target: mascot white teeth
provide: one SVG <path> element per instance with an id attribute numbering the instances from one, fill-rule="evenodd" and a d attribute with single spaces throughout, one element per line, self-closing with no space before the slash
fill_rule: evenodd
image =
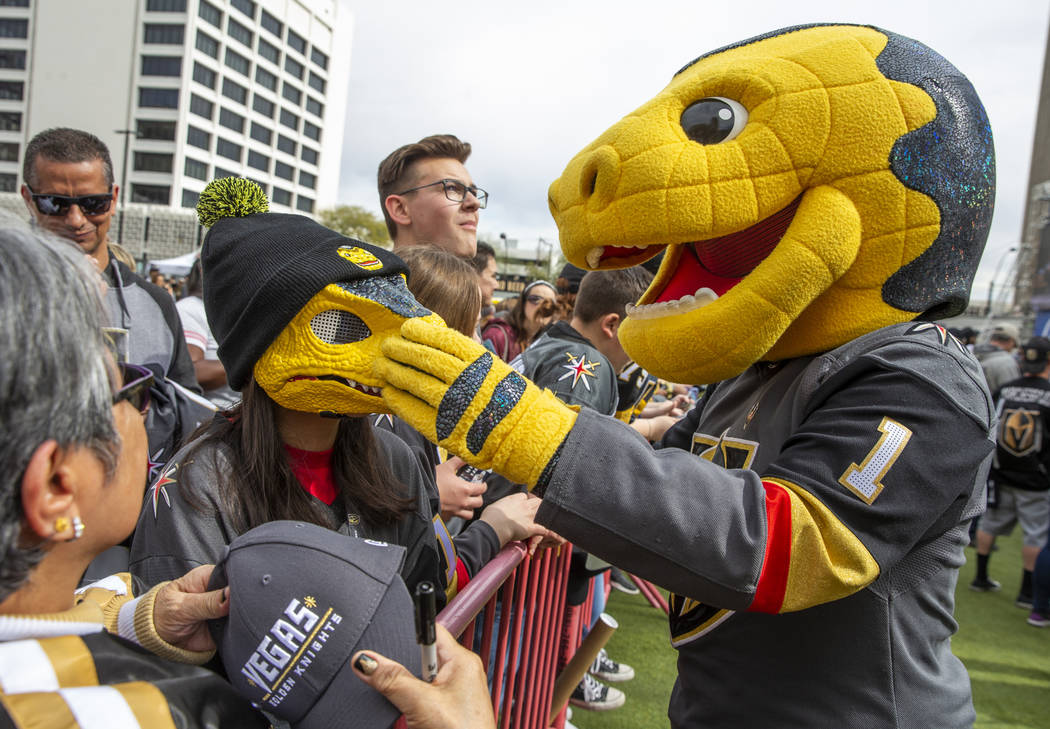
<path id="1" fill-rule="evenodd" d="M 679 675 L 669 710 L 672 727 L 966 727 L 975 720 L 966 670 L 950 652 L 954 589 L 971 518 L 983 509 L 985 479 L 993 450 L 994 410 L 977 363 L 935 320 L 962 311 L 988 234 L 994 198 L 994 154 L 987 116 L 971 84 L 949 62 L 921 43 L 878 28 L 831 24 L 786 28 L 706 54 L 681 69 L 666 88 L 579 152 L 549 190 L 566 258 L 584 268 L 626 267 L 664 253 L 659 273 L 620 329 L 624 348 L 643 368 L 673 381 L 710 385 L 697 407 L 654 450 L 623 424 L 587 411 L 574 413 L 462 337 L 418 320 L 407 320 L 376 366 L 391 410 L 466 460 L 528 484 L 545 499 L 538 520 L 591 552 L 673 591 L 670 637 L 680 652 Z"/>

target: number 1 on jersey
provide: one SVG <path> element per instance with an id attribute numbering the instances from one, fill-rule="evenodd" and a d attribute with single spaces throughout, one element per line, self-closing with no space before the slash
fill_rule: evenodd
<path id="1" fill-rule="evenodd" d="M 839 478 L 839 483 L 858 495 L 864 502 L 870 505 L 877 497 L 883 488 L 882 479 L 893 465 L 904 449 L 912 434 L 912 430 L 885 416 L 877 429 L 883 434 L 861 464 L 852 463 Z"/>

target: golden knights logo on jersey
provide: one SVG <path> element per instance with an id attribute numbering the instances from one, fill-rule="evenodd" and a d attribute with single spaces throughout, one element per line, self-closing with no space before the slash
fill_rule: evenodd
<path id="1" fill-rule="evenodd" d="M 1042 433 L 1040 411 L 1020 408 L 1007 408 L 1002 411 L 1000 415 L 999 447 L 1011 454 L 1019 458 L 1040 450 L 1042 445 Z"/>

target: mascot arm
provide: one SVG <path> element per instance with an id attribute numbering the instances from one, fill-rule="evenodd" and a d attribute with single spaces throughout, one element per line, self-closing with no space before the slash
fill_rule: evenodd
<path id="1" fill-rule="evenodd" d="M 383 356 L 375 364 L 375 372 L 384 381 L 383 398 L 394 414 L 409 423 L 426 437 L 479 468 L 495 470 L 513 481 L 534 486 L 552 463 L 578 415 L 551 393 L 538 388 L 480 345 L 455 331 L 413 318 L 403 324 L 400 337 L 391 337 L 383 342 Z"/>
<path id="2" fill-rule="evenodd" d="M 968 418 L 934 386 L 907 374 L 860 363 L 835 381 L 849 387 L 822 386 L 810 401 L 818 403 L 762 472 L 725 468 L 674 447 L 653 451 L 625 425 L 583 411 L 568 437 L 544 492 L 538 520 L 582 548 L 677 593 L 722 608 L 777 612 L 799 610 L 853 594 L 893 566 L 927 534 L 939 534 L 965 521 L 964 509 L 986 473 L 991 450 L 987 424 Z M 911 431 L 907 439 L 891 422 Z"/>

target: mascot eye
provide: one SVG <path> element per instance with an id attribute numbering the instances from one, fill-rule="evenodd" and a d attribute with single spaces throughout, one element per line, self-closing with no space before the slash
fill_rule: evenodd
<path id="1" fill-rule="evenodd" d="M 689 139 L 704 145 L 713 145 L 733 139 L 742 131 L 748 120 L 747 110 L 739 103 L 731 99 L 720 97 L 709 97 L 700 100 L 687 107 L 682 114 L 680 121 L 681 125 Z"/>
<path id="2" fill-rule="evenodd" d="M 313 333 L 317 338 L 326 343 L 336 345 L 349 344 L 364 340 L 372 334 L 368 326 L 357 316 L 349 312 L 341 310 L 326 310 L 316 315 L 311 319 L 310 326 Z"/>

